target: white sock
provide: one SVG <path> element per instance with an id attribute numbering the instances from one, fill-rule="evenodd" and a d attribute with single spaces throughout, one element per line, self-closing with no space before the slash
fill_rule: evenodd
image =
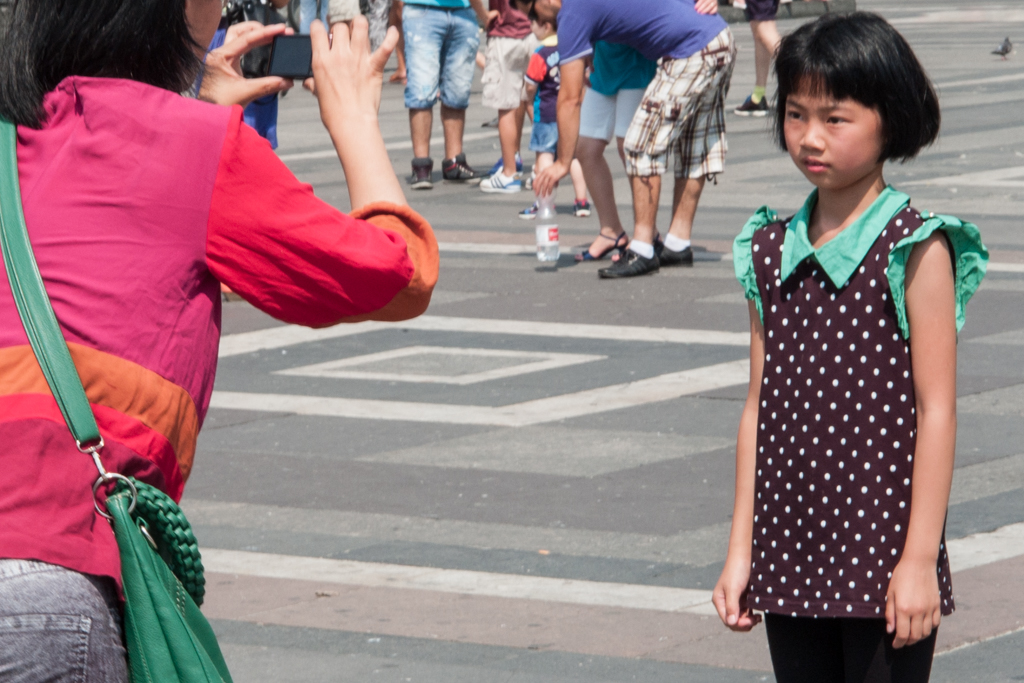
<path id="1" fill-rule="evenodd" d="M 681 239 L 670 233 L 666 237 L 664 241 L 665 247 L 674 252 L 680 252 L 691 246 L 691 241 L 687 240 Z"/>
<path id="2" fill-rule="evenodd" d="M 629 243 L 629 249 L 641 256 L 645 258 L 650 259 L 654 257 L 654 248 L 652 244 L 641 242 L 635 239 Z"/>
<path id="3" fill-rule="evenodd" d="M 515 179 L 515 175 L 506 175 L 504 172 L 504 168 L 501 173 L 502 178 L 506 181 L 506 184 L 509 183 L 513 182 Z"/>

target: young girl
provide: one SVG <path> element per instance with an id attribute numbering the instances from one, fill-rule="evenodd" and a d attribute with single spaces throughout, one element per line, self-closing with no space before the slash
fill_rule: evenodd
<path id="1" fill-rule="evenodd" d="M 793 218 L 781 219 L 764 206 L 748 222 L 734 244 L 735 269 L 751 305 L 751 381 L 738 435 L 736 496 L 728 556 L 713 599 L 722 619 L 731 630 L 750 631 L 764 614 L 773 664 L 778 682 L 928 681 L 939 618 L 955 609 L 943 532 L 953 467 L 956 426 L 956 343 L 966 304 L 984 276 L 988 256 L 975 225 L 911 208 L 908 197 L 882 180 L 885 160 L 908 160 L 937 137 L 940 116 L 936 94 L 904 38 L 876 14 L 858 13 L 844 16 L 829 15 L 801 27 L 782 41 L 775 66 L 779 84 L 776 127 L 779 143 L 816 188 Z"/>

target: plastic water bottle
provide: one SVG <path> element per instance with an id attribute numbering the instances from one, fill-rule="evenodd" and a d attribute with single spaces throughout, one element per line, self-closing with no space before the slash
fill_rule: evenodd
<path id="1" fill-rule="evenodd" d="M 537 196 L 538 210 L 536 228 L 537 254 L 538 260 L 542 262 L 557 262 L 559 258 L 559 239 L 557 219 L 555 209 L 555 194 L 553 190 L 548 196 Z"/>

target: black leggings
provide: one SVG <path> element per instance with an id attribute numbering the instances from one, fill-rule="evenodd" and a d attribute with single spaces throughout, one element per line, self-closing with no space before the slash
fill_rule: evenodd
<path id="1" fill-rule="evenodd" d="M 918 643 L 898 649 L 892 649 L 893 636 L 886 633 L 884 620 L 878 619 L 793 617 L 766 613 L 765 621 L 769 646 L 777 683 L 928 683 L 937 631 Z"/>

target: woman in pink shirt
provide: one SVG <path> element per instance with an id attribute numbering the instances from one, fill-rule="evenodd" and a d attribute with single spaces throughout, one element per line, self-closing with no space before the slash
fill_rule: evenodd
<path id="1" fill-rule="evenodd" d="M 18 173 L 26 222 L 41 273 L 104 438 L 102 458 L 107 469 L 138 478 L 179 499 L 192 466 L 196 439 L 211 397 L 220 331 L 220 287 L 223 283 L 258 308 L 286 322 L 318 327 L 369 319 L 398 321 L 424 312 L 437 276 L 437 246 L 429 225 L 408 206 L 387 155 L 377 121 L 383 66 L 398 39 L 393 30 L 377 53 L 370 54 L 365 19 L 335 26 L 332 43 L 319 22 L 312 29 L 315 83 L 321 114 L 344 168 L 353 210 L 348 216 L 321 201 L 285 167 L 262 138 L 242 123 L 241 106 L 226 107 L 180 96 L 194 80 L 221 14 L 221 0 L 18 0 L 8 33 L 0 42 L 0 117 L 18 123 Z M 6 277 L 0 284 L 0 488 L 0 670 L 20 681 L 124 681 L 126 676 L 117 599 L 121 568 L 110 525 L 93 510 L 91 485 L 96 473 L 90 458 L 78 452 L 38 366 L 21 325 Z M 211 100 L 238 103 L 291 85 L 277 78 L 246 83 L 231 70 L 231 58 L 282 29 L 257 29 L 210 55 L 206 79 Z"/>

